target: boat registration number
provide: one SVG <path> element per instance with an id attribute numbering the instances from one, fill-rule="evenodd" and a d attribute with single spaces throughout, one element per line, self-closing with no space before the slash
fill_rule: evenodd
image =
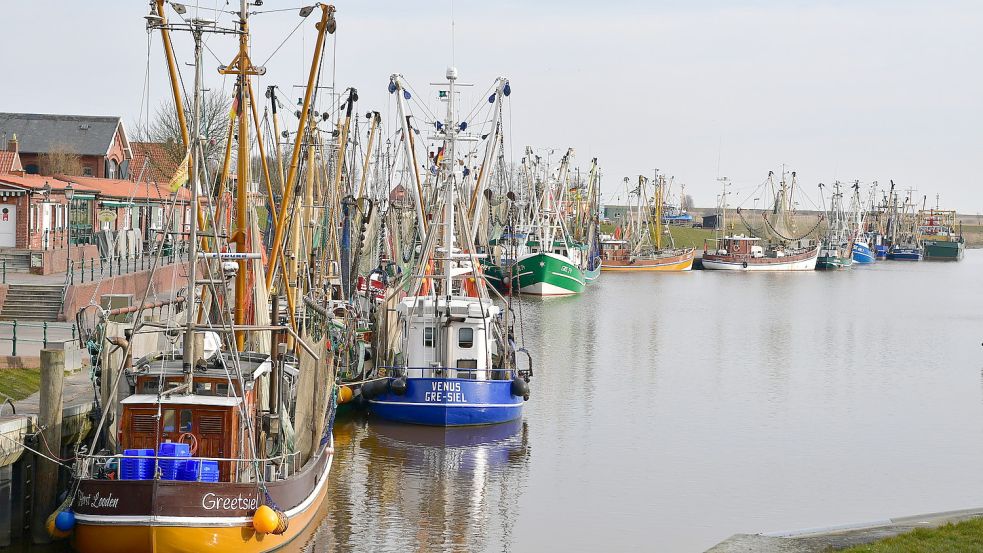
<path id="1" fill-rule="evenodd" d="M 432 382 L 430 391 L 425 392 L 424 402 L 433 402 L 466 403 L 465 394 L 461 391 L 461 382 Z"/>

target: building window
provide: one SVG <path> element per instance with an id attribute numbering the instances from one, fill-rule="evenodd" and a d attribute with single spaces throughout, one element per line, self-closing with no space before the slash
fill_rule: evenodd
<path id="1" fill-rule="evenodd" d="M 39 172 L 39 166 L 36 164 L 28 164 L 24 166 L 25 173 L 30 174 L 38 174 Z"/>
<path id="2" fill-rule="evenodd" d="M 82 169 L 82 175 L 85 176 L 90 177 L 94 176 L 93 169 L 91 166 L 84 166 Z"/>
<path id="3" fill-rule="evenodd" d="M 424 347 L 434 347 L 434 327 L 425 327 L 423 335 L 423 343 Z"/>
<path id="4" fill-rule="evenodd" d="M 118 178 L 118 163 L 114 160 L 107 160 L 107 171 L 106 178 L 114 179 Z"/>
<path id="5" fill-rule="evenodd" d="M 473 328 L 467 327 L 463 327 L 459 329 L 459 348 L 469 348 L 473 347 L 474 337 L 474 332 Z"/>

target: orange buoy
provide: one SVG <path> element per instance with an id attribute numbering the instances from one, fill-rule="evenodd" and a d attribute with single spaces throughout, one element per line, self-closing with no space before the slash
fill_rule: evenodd
<path id="1" fill-rule="evenodd" d="M 338 392 L 338 403 L 343 404 L 347 403 L 352 400 L 353 396 L 353 392 L 350 387 L 346 386 L 340 386 Z"/>
<path id="2" fill-rule="evenodd" d="M 271 533 L 277 529 L 280 523 L 279 517 L 275 510 L 266 505 L 262 505 L 255 511 L 253 518 L 253 526 L 255 531 L 266 534 Z"/>

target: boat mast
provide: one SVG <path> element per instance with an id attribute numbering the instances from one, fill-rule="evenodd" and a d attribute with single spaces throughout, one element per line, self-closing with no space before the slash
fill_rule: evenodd
<path id="1" fill-rule="evenodd" d="M 190 217 L 190 232 L 189 241 L 191 261 L 188 265 L 188 276 L 190 287 L 186 325 L 183 338 L 182 366 L 188 393 L 193 393 L 193 378 L 196 355 L 195 348 L 195 327 L 197 323 L 197 292 L 198 230 L 198 216 Z M 199 189 L 200 185 L 198 161 L 201 145 L 200 119 L 201 115 L 202 67 L 202 21 L 195 19 L 192 23 L 191 30 L 195 45 L 195 67 L 193 112 L 192 116 L 194 133 L 189 157 L 191 170 L 190 176 L 191 204 L 199 212 Z M 179 112 L 183 111 L 183 107 L 178 107 Z"/>
<path id="2" fill-rule="evenodd" d="M 454 174 L 455 148 L 455 139 L 458 128 L 454 125 L 455 82 L 457 78 L 457 70 L 453 67 L 449 67 L 446 72 L 449 85 L 447 104 L 447 113 L 444 124 L 445 140 L 444 155 L 442 161 L 445 180 L 445 206 L 444 233 L 445 255 L 444 295 L 448 298 L 446 308 L 450 313 L 450 301 L 452 290 L 452 270 L 454 227 L 455 197 Z M 450 339 L 446 340 L 448 351 L 446 362 L 450 362 Z"/>

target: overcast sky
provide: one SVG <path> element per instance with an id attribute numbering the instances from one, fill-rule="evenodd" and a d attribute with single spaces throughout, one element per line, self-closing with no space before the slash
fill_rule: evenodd
<path id="1" fill-rule="evenodd" d="M 511 150 L 517 160 L 524 146 L 575 148 L 580 167 L 597 155 L 603 168 L 605 193 L 610 199 L 623 188 L 622 178 L 659 169 L 685 183 L 699 206 L 712 206 L 719 191 L 717 176 L 728 176 L 735 184 L 733 205 L 743 201 L 771 170 L 795 169 L 804 188 L 815 200 L 817 182 L 893 180 L 965 213 L 982 212 L 981 162 L 983 150 L 983 2 L 976 0 L 894 1 L 868 0 L 815 2 L 788 0 L 544 1 L 456 1 L 454 59 L 461 78 L 482 92 L 497 75 L 509 76 L 513 87 L 509 110 Z M 0 28 L 1 73 L 0 111 L 117 115 L 134 124 L 148 99 L 152 109 L 169 96 L 158 34 L 150 38 L 149 95 L 146 87 L 148 37 L 143 25 L 148 3 L 138 0 L 56 1 L 45 2 L 0 0 L 4 15 Z M 339 88 L 354 86 L 359 89 L 361 112 L 376 108 L 386 114 L 388 75 L 399 71 L 419 90 L 440 79 L 451 60 L 451 1 L 338 1 L 338 30 L 330 54 L 336 56 L 335 77 Z M 287 91 L 304 80 L 314 33 L 312 17 L 270 60 L 258 90 L 274 82 Z M 301 19 L 293 11 L 253 17 L 253 62 L 262 63 Z M 226 64 L 235 53 L 234 37 L 210 37 L 210 49 Z M 208 86 L 231 91 L 231 81 L 216 76 L 217 60 L 207 55 Z M 178 34 L 174 39 L 182 62 L 190 61 L 190 37 Z M 298 6 L 294 1 L 267 0 L 260 11 Z M 226 7 L 223 1 L 201 0 L 202 8 Z"/>

